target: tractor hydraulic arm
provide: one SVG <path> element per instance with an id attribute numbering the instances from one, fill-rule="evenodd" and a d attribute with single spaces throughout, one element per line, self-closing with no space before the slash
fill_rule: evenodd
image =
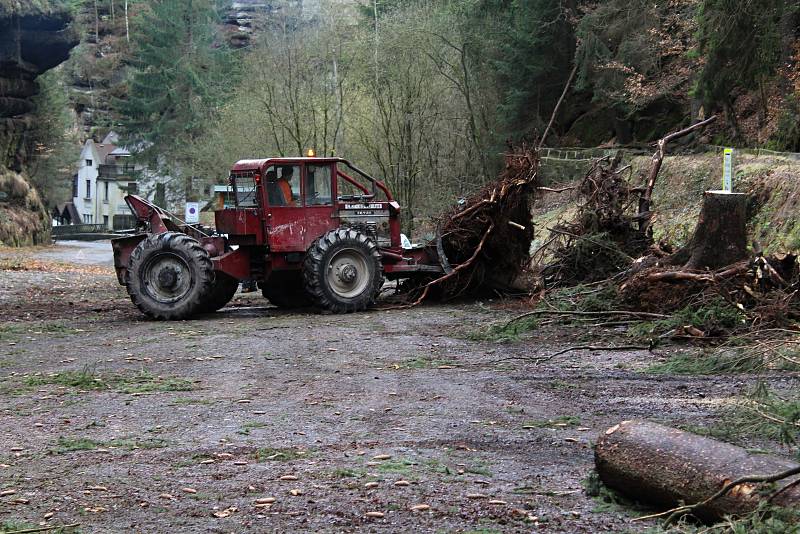
<path id="1" fill-rule="evenodd" d="M 136 195 L 128 195 L 124 198 L 134 216 L 141 222 L 149 225 L 149 229 L 150 233 L 160 234 L 172 230 L 176 230 L 175 225 L 166 211 L 145 199 Z"/>

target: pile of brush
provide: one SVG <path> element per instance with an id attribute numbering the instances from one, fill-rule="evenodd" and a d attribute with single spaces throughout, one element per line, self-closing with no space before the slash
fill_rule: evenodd
<path id="1" fill-rule="evenodd" d="M 632 187 L 624 176 L 629 167 L 620 168 L 620 155 L 612 159 L 608 157 L 596 160 L 577 188 L 579 196 L 577 214 L 572 221 L 550 228 L 551 236 L 547 243 L 548 254 L 552 259 L 542 271 L 542 277 L 546 285 L 568 285 L 601 280 L 624 270 L 652 244 L 651 238 L 641 224 L 641 216 L 637 210 L 641 187 Z"/>

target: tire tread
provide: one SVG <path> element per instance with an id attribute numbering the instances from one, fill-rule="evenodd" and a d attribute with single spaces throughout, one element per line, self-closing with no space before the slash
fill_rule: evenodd
<path id="1" fill-rule="evenodd" d="M 131 254 L 126 274 L 125 285 L 132 302 L 140 311 L 150 318 L 162 320 L 179 320 L 187 318 L 203 310 L 211 293 L 215 277 L 212 262 L 207 252 L 197 240 L 185 234 L 174 232 L 167 232 L 159 234 L 152 234 L 140 242 Z M 195 265 L 197 276 L 193 290 L 179 305 L 166 305 L 153 300 L 147 296 L 139 285 L 138 272 L 149 255 L 160 251 L 171 251 L 184 255 L 185 259 Z"/>
<path id="2" fill-rule="evenodd" d="M 319 307 L 335 313 L 349 313 L 366 310 L 374 304 L 384 280 L 382 264 L 379 248 L 373 239 L 355 229 L 347 227 L 342 227 L 328 232 L 313 242 L 306 255 L 303 264 L 303 275 L 306 292 Z M 327 257 L 336 247 L 354 245 L 365 253 L 371 264 L 374 273 L 373 282 L 367 291 L 352 299 L 343 299 L 328 288 L 324 271 Z"/>

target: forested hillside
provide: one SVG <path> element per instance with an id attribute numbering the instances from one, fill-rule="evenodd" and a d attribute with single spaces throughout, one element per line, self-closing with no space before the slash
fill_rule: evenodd
<path id="1" fill-rule="evenodd" d="M 77 141 L 116 129 L 130 146 L 140 147 L 139 158 L 173 176 L 174 198 L 204 199 L 211 184 L 223 182 L 231 163 L 242 157 L 300 154 L 307 149 L 344 156 L 387 180 L 411 216 L 430 213 L 475 189 L 495 174 L 507 142 L 541 137 L 563 92 L 565 98 L 544 143 L 549 146 L 642 146 L 668 131 L 716 113 L 722 117 L 701 141 L 710 143 L 800 151 L 798 83 L 798 2 L 783 0 L 560 1 L 452 0 L 225 1 L 221 0 L 74 0 L 73 14 L 83 40 L 66 66 L 46 83 L 65 90 L 45 92 L 44 108 L 61 109 L 68 97 Z M 63 201 L 67 187 L 53 189 L 46 202 Z"/>

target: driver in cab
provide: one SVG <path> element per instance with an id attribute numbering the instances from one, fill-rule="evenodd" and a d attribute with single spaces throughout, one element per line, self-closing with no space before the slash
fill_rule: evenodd
<path id="1" fill-rule="evenodd" d="M 292 193 L 292 189 L 290 183 L 292 179 L 293 171 L 293 166 L 286 166 L 281 168 L 281 176 L 277 178 L 277 174 L 275 170 L 271 170 L 266 173 L 268 196 L 269 203 L 273 206 L 282 206 L 295 207 Z"/>

